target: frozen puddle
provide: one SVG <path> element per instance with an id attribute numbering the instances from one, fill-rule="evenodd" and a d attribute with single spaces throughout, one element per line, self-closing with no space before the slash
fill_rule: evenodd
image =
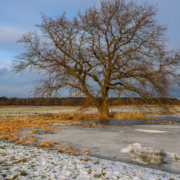
<path id="1" fill-rule="evenodd" d="M 54 151 L 50 151 L 46 149 L 24 146 L 6 142 L 0 141 L 0 179 L 13 179 L 36 180 L 40 179 L 55 180 L 70 180 L 74 179 L 81 180 L 110 179 L 129 180 L 141 180 L 145 179 L 154 180 L 159 179 L 163 180 L 172 179 L 180 179 L 180 175 L 152 169 L 140 167 L 136 165 L 132 165 L 124 163 L 107 160 L 99 159 L 88 156 L 80 155 L 82 156 L 74 156 L 66 154 L 62 154 Z"/>
<path id="2" fill-rule="evenodd" d="M 149 130 L 139 129 L 135 129 L 135 131 L 143 132 L 150 133 L 167 133 L 167 131 L 163 131 L 155 130 Z"/>
<path id="3" fill-rule="evenodd" d="M 140 143 L 133 143 L 135 144 L 130 144 L 127 148 L 121 149 L 121 151 L 119 152 L 125 153 L 129 153 L 131 156 L 133 161 L 137 162 L 141 164 L 154 164 L 159 166 L 160 165 L 168 161 L 180 161 L 180 154 L 164 151 L 162 150 L 149 147 L 142 147 Z"/>

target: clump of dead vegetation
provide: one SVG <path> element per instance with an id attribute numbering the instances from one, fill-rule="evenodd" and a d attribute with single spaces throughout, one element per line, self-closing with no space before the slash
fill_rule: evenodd
<path id="1" fill-rule="evenodd" d="M 24 132 L 25 131 L 26 133 L 28 129 L 42 129 L 47 130 L 52 129 L 56 129 L 55 127 L 51 126 L 49 126 L 49 122 L 45 121 L 41 120 L 43 119 L 23 118 L 19 119 L 17 118 L 13 118 L 15 119 L 10 119 L 2 120 L 1 118 L 0 122 L 1 126 L 0 127 L 0 139 L 2 139 L 7 140 L 11 142 L 15 142 L 23 144 L 31 144 L 31 143 L 36 141 L 37 139 L 33 137 L 29 136 L 31 137 L 23 136 L 21 139 L 17 134 Z"/>
<path id="2" fill-rule="evenodd" d="M 64 120 L 78 120 L 76 121 L 83 120 L 99 120 L 100 118 L 99 114 L 97 113 L 78 113 L 72 112 L 70 113 L 66 113 L 50 114 L 41 114 L 37 116 L 42 117 L 44 117 L 44 119 L 55 120 L 53 119 Z M 117 113 L 113 112 L 111 113 L 110 114 L 110 119 L 117 118 L 115 119 L 125 120 L 142 119 L 148 119 L 150 118 L 146 116 L 147 112 L 146 114 L 142 112 L 133 112 Z"/>
<path id="3" fill-rule="evenodd" d="M 99 114 L 97 113 L 85 113 L 77 112 L 79 113 L 71 112 L 69 113 L 65 113 L 49 114 L 41 114 L 38 116 L 44 117 L 46 119 L 54 119 L 69 120 L 98 120 L 99 118 Z"/>
<path id="4" fill-rule="evenodd" d="M 36 137 L 25 135 L 21 137 L 20 138 L 18 134 L 24 133 L 37 134 L 38 130 L 43 130 L 43 133 L 50 133 L 50 134 L 56 129 L 62 129 L 52 126 L 53 124 L 59 122 L 56 120 L 45 120 L 41 117 L 32 117 L 17 119 L 19 118 L 12 119 L 0 120 L 1 125 L 0 128 L 0 139 L 4 141 L 8 141 L 24 145 L 30 145 L 45 148 L 49 148 L 54 150 L 58 150 L 58 152 L 63 153 L 68 153 L 77 156 L 80 154 L 80 151 L 79 153 L 76 147 L 74 151 L 69 145 L 64 146 L 59 144 L 61 143 L 58 142 L 53 142 L 45 140 L 38 144 L 37 141 L 38 140 Z M 84 150 L 81 152 L 83 155 L 83 153 L 87 154 L 90 150 Z M 70 120 L 65 123 L 69 123 L 71 126 L 70 121 Z M 88 124 L 84 125 L 86 126 L 87 125 L 88 127 Z"/>
<path id="5" fill-rule="evenodd" d="M 146 119 L 149 117 L 146 117 L 143 113 L 139 112 L 127 112 L 125 113 L 115 113 L 113 117 L 114 118 L 116 118 L 122 120 L 126 120 L 141 119 Z"/>

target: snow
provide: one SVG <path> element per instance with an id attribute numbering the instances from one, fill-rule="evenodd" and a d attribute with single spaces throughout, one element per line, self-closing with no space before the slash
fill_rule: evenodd
<path id="1" fill-rule="evenodd" d="M 164 163 L 166 161 L 180 161 L 180 154 L 172 152 L 164 151 L 160 149 L 156 148 L 148 147 L 141 147 L 143 146 L 139 143 L 135 143 L 127 146 L 127 148 L 124 148 L 119 151 L 123 153 L 128 153 L 132 156 L 132 160 L 138 162 L 142 164 L 154 164 L 161 163 L 163 159 Z M 141 156 L 144 155 L 144 158 Z M 148 160 L 150 161 L 145 161 Z"/>
<path id="2" fill-rule="evenodd" d="M 138 148 L 136 149 L 141 149 L 142 147 L 140 143 L 133 143 L 135 144 L 131 144 L 127 146 L 127 148 L 120 149 L 122 150 L 119 152 L 125 153 L 129 153 L 131 150 L 135 148 L 135 149 Z"/>
<path id="3" fill-rule="evenodd" d="M 143 132 L 150 133 L 167 133 L 167 131 L 163 131 L 155 130 L 151 130 L 139 129 L 135 129 L 135 131 Z"/>
<path id="4" fill-rule="evenodd" d="M 15 144 L 7 142 L 0 141 L 0 179 L 13 179 L 13 176 L 15 180 L 21 179 L 25 179 L 27 180 L 31 179 L 35 180 L 42 179 L 54 180 L 56 179 L 63 180 L 68 180 L 75 179 L 79 180 L 108 179 L 117 179 L 124 180 L 128 179 L 137 180 L 147 179 L 152 180 L 159 179 L 163 180 L 172 179 L 180 179 L 180 175 L 170 173 L 153 169 L 140 167 L 136 165 L 132 165 L 120 162 L 94 158 L 89 156 L 82 155 L 78 156 L 74 156 L 67 154 L 61 154 L 56 151 L 52 151 L 45 149 L 35 147 L 25 146 Z M 139 146 L 138 142 L 135 146 Z"/>

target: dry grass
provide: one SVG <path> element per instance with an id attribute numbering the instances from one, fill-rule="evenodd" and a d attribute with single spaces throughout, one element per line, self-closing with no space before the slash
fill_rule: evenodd
<path id="1" fill-rule="evenodd" d="M 58 129 L 52 126 L 53 125 L 59 125 L 63 124 L 72 125 L 82 125 L 85 127 L 102 127 L 102 125 L 101 124 L 97 124 L 93 122 L 84 122 L 80 120 L 92 119 L 94 120 L 99 119 L 99 115 L 97 113 L 93 114 L 81 113 L 60 113 L 58 114 L 46 114 L 35 116 L 30 116 L 26 118 L 25 117 L 21 118 L 14 118 L 10 117 L 5 120 L 0 119 L 0 125 L 1 123 L 0 130 L 0 138 L 3 139 L 8 140 L 12 142 L 24 143 L 28 138 L 27 136 L 22 137 L 24 138 L 19 138 L 16 133 L 23 133 L 21 132 L 28 133 L 38 133 L 39 130 L 41 130 L 46 134 L 52 134 L 54 129 Z M 125 113 L 113 113 L 111 114 L 111 118 L 124 119 L 122 120 L 128 119 L 126 120 L 139 119 L 151 119 L 146 116 L 146 118 L 143 113 L 137 112 L 129 112 Z M 166 122 L 161 122 L 164 123 Z M 60 129 L 62 128 L 57 128 Z"/>
<path id="2" fill-rule="evenodd" d="M 37 138 L 34 138 L 30 136 L 29 139 L 29 141 L 36 142 L 37 140 Z"/>
<path id="3" fill-rule="evenodd" d="M 25 129 L 27 132 L 27 129 L 34 129 L 38 128 L 45 129 L 57 129 L 54 127 L 48 125 L 52 123 L 50 123 L 45 121 L 42 120 L 44 119 L 23 118 L 22 119 L 18 119 L 4 120 L 0 120 L 0 125 L 1 123 L 0 130 L 0 138 L 5 140 L 9 140 L 10 142 L 14 142 L 23 143 L 29 138 L 26 136 L 21 137 L 23 138 L 19 138 L 19 136 L 17 136 L 17 133 L 22 133 Z M 28 140 L 32 141 L 31 140 L 35 141 L 36 140 L 31 138 Z"/>
<path id="4" fill-rule="evenodd" d="M 88 154 L 90 150 L 91 149 L 86 149 L 80 152 L 83 154 Z"/>
<path id="5" fill-rule="evenodd" d="M 44 140 L 41 142 L 42 143 L 38 145 L 41 147 L 45 147 L 49 148 L 53 146 L 53 144 L 49 141 Z"/>
<path id="6" fill-rule="evenodd" d="M 80 154 L 77 149 L 77 147 L 74 151 L 69 145 L 63 146 L 65 145 L 60 145 L 59 142 L 53 142 L 44 140 L 39 144 L 35 143 L 37 142 L 37 138 L 31 136 L 25 135 L 20 138 L 17 134 L 20 133 L 28 132 L 31 133 L 37 133 L 37 129 L 43 129 L 44 131 L 44 133 L 52 133 L 52 130 L 56 129 L 58 129 L 52 126 L 55 123 L 59 122 L 59 120 L 52 120 L 54 119 L 49 120 L 45 120 L 41 117 L 36 117 L 38 116 L 34 117 L 31 117 L 19 119 L 11 119 L 4 121 L 6 120 L 0 120 L 1 125 L 0 128 L 0 139 L 4 139 L 2 140 L 7 141 L 13 142 L 24 145 L 35 145 L 39 147 L 50 148 L 55 148 L 59 152 L 64 153 L 68 153 L 77 156 Z M 73 121 L 70 120 L 65 123 L 73 124 L 69 123 Z M 85 152 L 86 152 L 86 150 L 82 151 Z M 76 122 L 79 123 L 81 122 Z"/>
<path id="7" fill-rule="evenodd" d="M 162 150 L 152 150 L 148 151 L 148 149 L 146 150 L 136 151 L 135 149 L 131 149 L 129 153 L 130 153 L 133 159 L 131 160 L 136 161 L 142 164 L 156 164 L 158 166 L 162 164 L 167 156 L 167 153 Z"/>
<path id="8" fill-rule="evenodd" d="M 50 114 L 42 114 L 38 116 L 40 117 L 44 117 L 44 119 L 55 120 L 74 120 L 78 121 L 83 120 L 99 120 L 100 118 L 99 114 L 97 113 L 88 114 L 86 113 L 76 113 L 72 112 L 70 113 L 66 113 Z M 110 118 L 116 118 L 122 120 L 122 119 L 124 120 L 141 119 L 145 119 L 149 118 L 145 116 L 146 114 L 139 112 L 127 112 L 125 113 L 110 113 Z M 61 123 L 67 122 L 69 121 L 61 121 Z M 78 122 L 75 123 L 78 124 Z M 80 121 L 79 124 L 81 124 Z"/>
<path id="9" fill-rule="evenodd" d="M 57 144 L 59 145 L 56 145 L 55 147 L 58 151 L 58 152 L 62 153 L 66 153 L 71 154 L 75 156 L 79 156 L 81 154 L 77 151 L 79 150 L 76 148 L 74 150 L 68 145 L 64 146 L 64 145 Z M 88 150 L 84 150 L 80 153 L 83 154 L 88 154 L 89 152 L 89 148 Z"/>
<path id="10" fill-rule="evenodd" d="M 101 124 L 97 124 L 93 122 L 84 122 L 80 120 L 88 120 L 92 119 L 95 120 L 99 119 L 99 115 L 97 113 L 93 114 L 81 113 L 60 113 L 58 114 L 46 114 L 34 116 L 30 116 L 26 118 L 25 117 L 21 118 L 14 118 L 10 117 L 5 119 L 7 120 L 0 119 L 0 138 L 8 140 L 12 142 L 17 141 L 21 142 L 25 141 L 29 137 L 25 136 L 21 139 L 15 134 L 23 132 L 26 133 L 38 133 L 39 130 L 43 130 L 43 134 L 52 134 L 54 129 L 58 129 L 52 126 L 53 125 L 59 125 L 63 124 L 72 125 L 82 125 L 85 127 L 102 127 L 102 125 Z M 128 112 L 126 113 L 111 113 L 111 118 L 116 118 L 122 120 L 144 119 L 151 119 L 148 116 L 140 112 Z M 167 121 L 169 122 L 163 121 L 160 123 L 165 124 L 170 124 L 173 122 Z M 62 128 L 57 128 L 60 129 Z"/>
<path id="11" fill-rule="evenodd" d="M 180 123 L 178 123 L 173 121 L 162 120 L 160 124 L 163 125 L 165 125 L 176 124 L 176 125 Z"/>
<path id="12" fill-rule="evenodd" d="M 53 119 L 68 120 L 98 120 L 99 118 L 99 114 L 97 113 L 87 114 L 89 113 L 76 113 L 73 112 L 69 113 L 65 113 L 49 114 L 40 114 L 39 117 L 44 117 L 46 119 Z"/>
<path id="13" fill-rule="evenodd" d="M 128 112 L 126 113 L 118 113 L 114 114 L 114 118 L 120 119 L 122 120 L 126 120 L 141 119 L 146 119 L 149 117 L 145 117 L 143 113 L 139 112 Z"/>
<path id="14" fill-rule="evenodd" d="M 41 146 L 39 147 L 55 148 L 60 152 L 64 153 L 64 152 L 72 154 L 77 156 L 80 154 L 77 150 L 78 149 L 73 150 L 69 145 L 65 146 L 59 144 L 59 142 L 42 141 L 39 145 L 37 143 L 37 138 L 30 136 L 27 134 L 20 138 L 17 134 L 22 133 L 39 134 L 37 133 L 42 130 L 43 134 L 53 134 L 55 129 L 63 129 L 60 127 L 53 127 L 56 125 L 60 125 L 64 124 L 69 125 L 81 125 L 85 127 L 103 127 L 101 126 L 103 125 L 92 122 L 86 122 L 82 120 L 98 120 L 99 118 L 99 114 L 97 113 L 92 114 L 84 113 L 79 113 L 81 112 L 76 113 L 70 112 L 72 113 L 67 113 L 45 114 L 39 114 L 32 116 L 14 118 L 10 117 L 7 117 L 4 119 L 0 117 L 0 139 L 4 139 L 2 140 L 7 141 L 18 143 L 24 145 L 36 145 Z M 121 120 L 144 119 L 150 119 L 144 114 L 140 112 L 128 112 L 126 113 L 111 113 L 111 118 L 116 118 Z M 170 124 L 174 122 L 167 121 L 169 122 L 163 121 L 165 122 L 162 121 L 163 124 Z M 82 153 L 88 153 L 88 149 L 81 152 Z M 130 109 L 133 106 L 129 106 Z"/>

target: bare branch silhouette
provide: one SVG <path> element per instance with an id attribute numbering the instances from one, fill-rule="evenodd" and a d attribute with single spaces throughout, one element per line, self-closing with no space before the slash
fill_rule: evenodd
<path id="1" fill-rule="evenodd" d="M 65 13 L 61 16 L 54 18 L 42 16 L 42 23 L 36 26 L 42 31 L 40 35 L 31 32 L 23 36 L 18 42 L 25 43 L 26 51 L 17 57 L 13 62 L 13 69 L 17 74 L 28 68 L 35 70 L 41 73 L 43 77 L 35 89 L 34 95 L 39 96 L 53 96 L 63 87 L 70 87 L 78 95 L 84 95 L 97 106 L 102 120 L 106 120 L 109 118 L 108 101 L 109 93 L 113 91 L 125 96 L 137 96 L 148 100 L 148 99 L 169 97 L 169 91 L 175 84 L 179 85 L 180 76 L 179 72 L 180 62 L 180 50 L 167 51 L 165 44 L 167 40 L 165 36 L 167 28 L 166 26 L 159 25 L 155 18 L 157 10 L 155 6 L 147 3 L 140 5 L 133 1 L 127 2 L 124 0 L 115 0 L 111 1 L 101 1 L 100 9 L 94 6 L 89 8 L 84 12 L 78 12 L 76 16 L 72 19 L 68 19 Z"/>

